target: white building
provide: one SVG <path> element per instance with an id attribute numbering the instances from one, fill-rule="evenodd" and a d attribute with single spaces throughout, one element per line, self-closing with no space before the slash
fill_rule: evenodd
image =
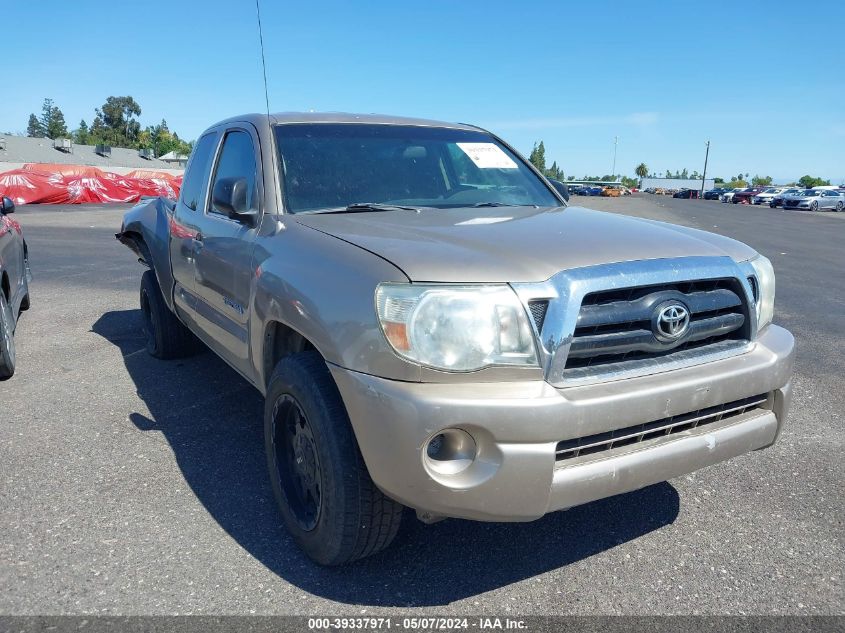
<path id="1" fill-rule="evenodd" d="M 184 169 L 187 163 L 189 156 L 184 154 L 179 154 L 174 151 L 172 151 L 158 157 L 158 160 L 163 161 L 171 165 L 171 167 Z"/>

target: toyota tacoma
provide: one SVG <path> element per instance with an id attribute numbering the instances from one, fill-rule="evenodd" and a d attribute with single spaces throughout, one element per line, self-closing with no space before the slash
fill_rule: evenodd
<path id="1" fill-rule="evenodd" d="M 118 236 L 149 269 L 140 278 L 140 302 L 150 354 L 168 360 L 209 347 L 265 396 L 264 433 L 270 479 L 282 520 L 301 548 L 318 564 L 339 565 L 384 549 L 396 535 L 405 506 L 427 523 L 452 516 L 481 521 L 530 521 L 549 513 L 641 488 L 775 443 L 789 409 L 794 337 L 772 322 L 776 283 L 771 262 L 746 245 L 725 237 L 680 226 L 568 206 L 565 185 L 549 181 L 502 139 L 476 126 L 395 117 L 309 114 L 245 115 L 214 124 L 196 141 L 178 201 L 148 200 L 128 211 Z"/>

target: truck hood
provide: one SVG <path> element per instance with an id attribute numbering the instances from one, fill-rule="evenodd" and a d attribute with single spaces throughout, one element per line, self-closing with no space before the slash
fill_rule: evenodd
<path id="1" fill-rule="evenodd" d="M 424 209 L 419 212 L 401 210 L 363 213 L 296 215 L 296 222 L 365 249 L 391 262 L 403 271 L 412 282 L 533 282 L 546 280 L 561 270 L 615 262 L 691 256 L 728 256 L 737 261 L 748 260 L 756 254 L 750 247 L 729 238 L 680 226 L 576 207 L 557 208 L 500 207 L 494 208 Z"/>

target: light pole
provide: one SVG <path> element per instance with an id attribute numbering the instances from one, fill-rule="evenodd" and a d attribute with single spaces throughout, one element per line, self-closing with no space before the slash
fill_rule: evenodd
<path id="1" fill-rule="evenodd" d="M 615 180 L 616 175 L 615 173 L 615 169 L 617 154 L 618 136 L 614 136 L 614 155 L 613 159 L 612 176 Z"/>
<path id="2" fill-rule="evenodd" d="M 700 193 L 700 197 L 703 198 L 704 192 L 706 172 L 709 155 L 710 140 L 706 141 L 706 151 L 704 167 L 702 175 L 702 180 Z"/>

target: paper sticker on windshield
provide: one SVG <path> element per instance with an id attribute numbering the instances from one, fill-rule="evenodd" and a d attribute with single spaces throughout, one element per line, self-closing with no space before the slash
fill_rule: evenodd
<path id="1" fill-rule="evenodd" d="M 496 168 L 503 169 L 518 169 L 517 165 L 500 147 L 493 143 L 467 143 L 465 142 L 456 144 L 473 162 L 476 166 L 482 169 Z"/>

